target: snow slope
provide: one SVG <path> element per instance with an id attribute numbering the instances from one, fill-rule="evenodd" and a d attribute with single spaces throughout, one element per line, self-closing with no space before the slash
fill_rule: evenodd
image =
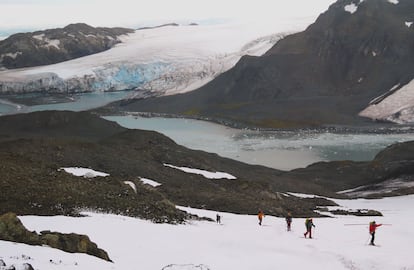
<path id="1" fill-rule="evenodd" d="M 58 216 L 54 217 L 26 216 L 19 217 L 29 230 L 41 231 L 46 229 L 66 233 L 74 232 L 89 235 L 91 239 L 108 252 L 114 264 L 83 254 L 70 254 L 46 247 L 37 247 L 0 241 L 0 257 L 9 265 L 14 264 L 21 265 L 25 262 L 32 264 L 35 269 L 77 269 L 81 270 L 98 269 L 193 270 L 209 269 L 214 270 L 243 270 L 305 269 L 309 270 L 332 269 L 374 269 L 378 270 L 401 269 L 414 269 L 411 246 L 414 233 L 411 225 L 414 221 L 414 213 L 412 209 L 414 195 L 373 200 L 335 200 L 341 205 L 351 209 L 364 208 L 380 210 L 385 216 L 376 218 L 377 223 L 393 224 L 390 226 L 382 226 L 377 229 L 376 239 L 377 247 L 366 245 L 369 240 L 368 224 L 373 218 L 365 217 L 342 216 L 315 219 L 314 239 L 303 239 L 304 219 L 293 218 L 292 232 L 286 232 L 284 219 L 270 216 L 265 217 L 263 226 L 258 225 L 256 216 L 240 215 L 228 213 L 219 213 L 222 217 L 222 226 L 213 222 L 199 221 L 183 225 L 154 224 L 140 219 L 106 214 L 88 213 L 88 217 L 79 218 Z M 181 208 L 189 212 L 214 218 L 217 212 L 186 208 Z"/>
<path id="2" fill-rule="evenodd" d="M 361 116 L 366 117 L 373 119 L 384 120 L 402 124 L 409 123 L 414 123 L 414 80 L 395 91 L 394 87 L 388 91 L 393 93 L 382 99 L 379 103 L 375 103 L 370 105 L 358 114 Z M 383 98 L 381 96 L 377 98 Z M 383 94 L 387 95 L 388 93 Z"/>

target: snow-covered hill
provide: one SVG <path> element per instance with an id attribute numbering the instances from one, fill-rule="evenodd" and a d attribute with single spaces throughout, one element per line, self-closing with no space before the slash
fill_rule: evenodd
<path id="1" fill-rule="evenodd" d="M 414 269 L 411 246 L 414 233 L 410 225 L 414 222 L 414 214 L 412 207 L 414 196 L 406 196 L 372 200 L 335 200 L 348 209 L 367 208 L 380 210 L 385 216 L 375 218 L 377 223 L 391 224 L 377 228 L 375 247 L 367 245 L 370 238 L 368 231 L 368 223 L 374 219 L 369 217 L 339 216 L 332 218 L 313 219 L 316 226 L 313 233 L 314 239 L 305 239 L 303 235 L 305 228 L 303 219 L 293 218 L 292 232 L 287 232 L 284 219 L 266 216 L 262 227 L 258 225 L 256 216 L 239 215 L 228 213 L 221 213 L 222 226 L 212 222 L 195 222 L 184 225 L 155 224 L 135 218 L 103 214 L 89 213 L 87 217 L 78 218 L 58 216 L 54 217 L 26 216 L 19 217 L 29 230 L 52 230 L 68 233 L 73 232 L 86 234 L 101 247 L 107 251 L 113 263 L 108 262 L 83 254 L 71 254 L 47 247 L 31 246 L 0 241 L 0 257 L 8 266 L 15 264 L 17 269 L 22 269 L 23 263 L 29 263 L 36 269 L 77 270 L 92 269 L 199 270 L 304 269 L 310 270 L 331 269 L 339 270 L 352 269 L 374 269 L 378 270 L 401 269 Z M 215 219 L 216 212 L 184 208 L 184 210 Z"/>
<path id="2" fill-rule="evenodd" d="M 0 72 L 0 93 L 11 92 L 34 92 L 38 91 L 61 92 L 112 91 L 138 88 L 147 94 L 151 92 L 158 94 L 170 94 L 192 90 L 206 83 L 219 74 L 234 66 L 241 56 L 246 54 L 255 55 L 261 55 L 284 35 L 284 30 L 298 30 L 298 26 L 290 27 L 285 25 L 273 28 L 259 29 L 253 26 L 245 25 L 225 25 L 203 26 L 188 25 L 190 26 L 167 26 L 158 28 L 138 30 L 134 33 L 120 37 L 123 43 L 116 46 L 108 51 L 52 65 L 14 70 L 5 70 Z"/>

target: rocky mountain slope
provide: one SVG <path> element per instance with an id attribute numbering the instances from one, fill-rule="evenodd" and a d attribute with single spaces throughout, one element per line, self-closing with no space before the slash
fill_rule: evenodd
<path id="1" fill-rule="evenodd" d="M 331 201 L 321 198 L 302 198 L 288 192 L 316 194 L 334 197 L 361 197 L 365 194 L 337 194 L 338 191 L 362 187 L 371 191 L 370 185 L 381 184 L 400 179 L 403 184 L 397 185 L 390 194 L 388 189 L 373 188 L 378 192 L 369 195 L 378 196 L 413 193 L 413 151 L 405 151 L 413 147 L 413 142 L 395 146 L 383 152 L 372 162 L 338 162 L 318 163 L 303 169 L 286 172 L 259 166 L 249 165 L 201 151 L 190 150 L 175 143 L 168 138 L 156 132 L 126 129 L 88 113 L 60 112 L 48 111 L 0 117 L 0 187 L 2 191 L 0 206 L 3 212 L 14 212 L 19 215 L 28 214 L 46 215 L 55 214 L 78 215 L 83 208 L 140 217 L 159 222 L 182 222 L 190 217 L 176 209 L 175 204 L 229 212 L 255 214 L 258 208 L 266 209 L 267 214 L 282 216 L 289 210 L 296 216 L 320 215 L 315 211 L 318 206 L 335 205 Z M 81 167 L 108 173 L 106 177 L 85 178 L 68 174 L 60 168 Z M 233 175 L 235 179 L 220 178 L 214 179 L 181 170 L 181 167 L 197 169 L 207 172 L 223 172 Z M 147 184 L 141 179 L 150 179 L 159 183 L 156 187 Z"/>
<path id="2" fill-rule="evenodd" d="M 358 114 L 371 118 L 376 118 L 374 113 L 361 113 L 366 107 L 379 105 L 389 95 L 396 93 L 414 78 L 414 53 L 412 49 L 414 44 L 413 16 L 414 2 L 407 0 L 394 1 L 382 0 L 338 0 L 310 26 L 305 31 L 285 37 L 261 57 L 244 56 L 234 67 L 211 82 L 197 90 L 181 95 L 160 98 L 142 99 L 119 105 L 118 110 L 166 113 L 231 120 L 255 126 L 276 127 L 318 126 L 328 124 L 363 124 L 369 122 Z M 389 104 L 391 115 L 381 116 L 378 120 L 391 120 L 398 122 L 399 116 L 404 114 L 404 123 L 411 123 L 414 118 L 407 116 L 412 110 L 414 102 L 410 101 L 403 104 L 394 101 Z M 406 100 L 411 95 L 405 94 L 398 98 Z M 412 86 L 408 91 L 413 97 Z"/>
<path id="3" fill-rule="evenodd" d="M 117 37 L 133 32 L 133 29 L 121 28 L 107 28 L 99 27 L 95 28 L 82 23 L 71 24 L 63 28 L 52 29 L 27 33 L 23 33 L 15 34 L 0 42 L 0 66 L 9 69 L 47 65 L 65 61 L 100 52 L 110 49 L 116 44 L 121 42 Z"/>

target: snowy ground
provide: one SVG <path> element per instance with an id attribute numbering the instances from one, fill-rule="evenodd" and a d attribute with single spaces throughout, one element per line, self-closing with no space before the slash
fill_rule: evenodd
<path id="1" fill-rule="evenodd" d="M 14 263 L 18 266 L 26 262 L 32 264 L 35 269 L 95 269 L 196 270 L 209 269 L 213 270 L 290 269 L 379 269 L 414 269 L 414 260 L 412 260 L 412 249 L 414 213 L 412 206 L 414 202 L 414 195 L 376 200 L 337 200 L 338 203 L 351 209 L 364 208 L 376 209 L 382 212 L 385 216 L 376 218 L 377 223 L 387 223 L 393 226 L 382 226 L 377 229 L 376 242 L 378 246 L 374 247 L 367 245 L 369 239 L 368 224 L 372 219 L 368 217 L 343 217 L 314 219 L 315 226 L 314 239 L 303 239 L 304 220 L 293 218 L 292 232 L 286 232 L 284 219 L 266 216 L 262 227 L 258 225 L 256 216 L 239 215 L 227 213 L 220 213 L 222 217 L 222 226 L 212 222 L 193 222 L 183 225 L 154 224 L 143 220 L 127 217 L 103 214 L 89 213 L 87 217 L 78 218 L 58 216 L 54 217 L 24 216 L 20 217 L 26 227 L 30 230 L 54 230 L 66 233 L 73 232 L 86 234 L 102 248 L 106 250 L 114 263 L 110 263 L 85 254 L 71 254 L 46 247 L 37 247 L 0 241 L 0 257 L 9 265 Z M 190 212 L 214 218 L 217 212 L 183 208 Z"/>

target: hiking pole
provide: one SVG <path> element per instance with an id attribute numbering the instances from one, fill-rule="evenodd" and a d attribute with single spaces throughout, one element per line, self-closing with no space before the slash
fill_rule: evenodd
<path id="1" fill-rule="evenodd" d="M 362 226 L 363 225 L 367 226 L 370 224 L 361 224 L 358 223 L 354 224 L 344 224 L 344 226 Z M 380 225 L 388 226 L 392 226 L 392 224 L 382 224 Z"/>

